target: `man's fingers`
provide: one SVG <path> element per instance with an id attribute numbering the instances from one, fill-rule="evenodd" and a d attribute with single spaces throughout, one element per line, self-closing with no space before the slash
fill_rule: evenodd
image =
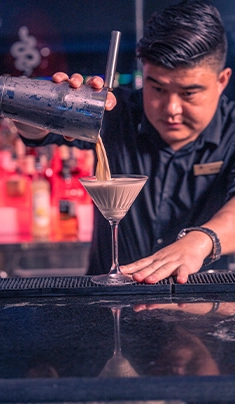
<path id="1" fill-rule="evenodd" d="M 52 76 L 52 80 L 57 83 L 60 83 L 64 81 L 68 81 L 70 86 L 73 88 L 79 88 L 83 82 L 83 77 L 81 74 L 77 73 L 73 74 L 69 79 L 69 77 L 66 73 L 62 72 L 57 72 Z M 104 87 L 104 82 L 102 78 L 98 76 L 94 76 L 87 79 L 86 83 L 95 89 L 100 90 Z M 105 105 L 105 109 L 108 111 L 112 110 L 116 104 L 117 103 L 116 98 L 112 92 L 108 91 Z"/>
<path id="2" fill-rule="evenodd" d="M 66 73 L 62 72 L 57 72 L 52 76 L 52 80 L 57 83 L 60 83 L 64 81 L 68 81 L 71 87 L 76 88 L 80 87 L 80 86 L 83 82 L 83 78 L 81 74 L 77 73 L 73 74 L 69 79 L 69 77 Z"/>
<path id="3" fill-rule="evenodd" d="M 140 282 L 144 281 L 147 283 L 155 283 L 169 276 L 174 272 L 174 268 L 175 264 L 173 263 L 166 263 L 162 260 L 154 260 L 153 255 L 140 260 L 128 265 L 121 267 L 122 272 L 128 274 L 132 274 L 135 281 Z"/>
<path id="4" fill-rule="evenodd" d="M 102 89 L 104 85 L 104 82 L 102 78 L 98 76 L 92 76 L 94 77 L 90 77 L 86 80 L 86 84 L 88 84 L 92 86 L 94 88 L 98 89 Z"/>
<path id="5" fill-rule="evenodd" d="M 135 281 L 140 282 L 144 281 L 148 283 L 155 283 L 167 277 L 171 274 L 173 269 L 168 267 L 170 265 L 164 265 L 164 262 L 156 260 L 153 260 L 152 256 L 145 258 L 128 265 L 121 267 L 122 272 L 128 274 L 132 274 Z"/>
<path id="6" fill-rule="evenodd" d="M 145 268 L 153 263 L 153 259 L 150 255 L 149 257 L 144 258 L 137 261 L 124 266 L 122 266 L 120 267 L 123 273 L 127 274 L 131 274 L 135 273 L 135 272 Z"/>
<path id="7" fill-rule="evenodd" d="M 159 262 L 153 262 L 153 264 L 143 270 L 135 274 L 133 274 L 133 279 L 137 281 L 137 279 L 140 279 L 143 275 L 144 277 L 144 281 L 151 284 L 156 283 L 172 275 L 175 270 L 175 266 L 174 263 L 161 264 L 161 266 L 159 266 Z"/>
<path id="8" fill-rule="evenodd" d="M 185 265 L 181 265 L 177 267 L 175 263 L 171 262 L 173 263 L 168 263 L 154 270 L 150 274 L 150 275 L 145 276 L 144 281 L 151 284 L 156 283 L 172 275 L 176 275 L 177 282 L 181 284 L 185 284 L 187 282 L 188 276 L 190 272 L 189 268 Z M 133 279 L 137 281 L 144 275 L 145 275 L 144 270 L 143 270 L 138 273 L 134 274 L 133 275 Z M 152 265 L 152 268 L 154 268 L 154 265 Z M 149 268 L 146 269 L 149 271 Z"/>
<path id="9" fill-rule="evenodd" d="M 165 264 L 164 264 L 157 268 L 154 264 L 154 263 L 149 267 L 134 274 L 133 275 L 133 279 L 137 281 L 143 281 L 143 280 L 147 283 L 151 284 L 156 283 L 164 279 L 170 277 L 168 276 L 176 275 L 177 279 L 177 282 L 183 284 L 187 282 L 188 276 L 190 272 L 189 268 L 185 265 L 181 265 L 177 267 L 177 264 L 173 262 Z"/>
<path id="10" fill-rule="evenodd" d="M 68 81 L 69 78 L 67 74 L 63 72 L 58 72 L 56 73 L 52 76 L 52 80 L 57 83 L 59 83 L 63 81 Z"/>
<path id="11" fill-rule="evenodd" d="M 177 271 L 177 282 L 181 284 L 182 284 L 186 283 L 188 279 L 188 274 L 189 276 L 190 272 L 187 266 L 183 265 L 179 266 L 179 267 Z"/>
<path id="12" fill-rule="evenodd" d="M 177 275 L 177 282 L 183 284 L 187 282 L 188 276 L 190 272 L 189 268 L 185 265 L 177 265 L 175 261 L 165 263 L 162 261 L 154 260 L 150 257 L 140 260 L 128 265 L 121 267 L 122 272 L 128 274 L 132 274 L 134 280 L 138 282 L 144 282 L 151 284 L 156 283 L 172 275 Z"/>
<path id="13" fill-rule="evenodd" d="M 112 110 L 116 104 L 117 103 L 116 98 L 112 92 L 108 92 L 106 100 L 105 109 L 108 111 Z"/>
<path id="14" fill-rule="evenodd" d="M 76 88 L 80 87 L 83 82 L 83 76 L 80 74 L 76 73 L 72 75 L 69 79 L 70 80 L 68 80 L 71 87 Z"/>
<path id="15" fill-rule="evenodd" d="M 95 76 L 88 79 L 87 78 L 86 84 L 88 84 L 97 89 L 102 89 L 104 84 L 104 82 L 102 78 L 98 76 Z M 117 103 L 116 98 L 112 92 L 108 91 L 106 100 L 105 109 L 108 111 L 112 110 L 116 104 Z"/>

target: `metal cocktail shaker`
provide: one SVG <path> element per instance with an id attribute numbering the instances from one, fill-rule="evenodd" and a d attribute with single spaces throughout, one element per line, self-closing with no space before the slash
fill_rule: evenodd
<path id="1" fill-rule="evenodd" d="M 57 84 L 47 80 L 40 80 L 23 77 L 0 76 L 0 116 L 9 118 L 18 122 L 48 130 L 55 133 L 95 143 L 101 127 L 107 94 L 108 90 L 112 88 L 116 67 L 118 50 L 120 41 L 120 31 L 112 31 L 107 63 L 104 88 L 101 90 L 96 90 L 87 85 L 82 85 L 77 89 L 72 88 L 65 82 Z"/>

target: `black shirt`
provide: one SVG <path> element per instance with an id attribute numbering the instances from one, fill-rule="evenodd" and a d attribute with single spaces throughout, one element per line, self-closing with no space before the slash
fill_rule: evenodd
<path id="1" fill-rule="evenodd" d="M 235 193 L 235 103 L 227 100 L 224 95 L 221 99 L 218 108 L 211 122 L 195 141 L 188 144 L 177 151 L 173 151 L 169 145 L 163 141 L 158 133 L 148 121 L 143 112 L 142 97 L 142 90 L 134 91 L 118 88 L 115 92 L 117 99 L 117 106 L 111 111 L 105 112 L 101 135 L 107 154 L 112 174 L 144 174 L 149 177 L 147 182 L 130 209 L 120 223 L 119 234 L 119 261 L 121 265 L 129 263 L 150 255 L 165 246 L 175 241 L 178 233 L 182 228 L 192 226 L 201 225 L 212 217 Z M 109 223 L 95 207 L 94 226 L 94 231 L 91 249 L 89 274 L 109 272 L 111 264 L 111 232 Z M 66 142 L 61 135 L 50 134 L 42 141 L 27 141 L 27 145 L 32 146 L 38 145 L 42 146 L 50 143 L 65 144 L 82 148 L 90 148 L 94 145 L 76 140 L 72 142 Z M 220 261 L 212 267 L 225 268 L 225 261 Z"/>

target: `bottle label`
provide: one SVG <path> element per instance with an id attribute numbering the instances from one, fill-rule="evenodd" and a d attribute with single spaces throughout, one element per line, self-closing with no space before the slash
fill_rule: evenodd
<path id="1" fill-rule="evenodd" d="M 50 223 L 50 197 L 47 191 L 41 190 L 39 191 L 35 191 L 33 197 L 33 218 L 35 225 L 39 226 L 40 227 L 45 227 L 49 225 Z"/>

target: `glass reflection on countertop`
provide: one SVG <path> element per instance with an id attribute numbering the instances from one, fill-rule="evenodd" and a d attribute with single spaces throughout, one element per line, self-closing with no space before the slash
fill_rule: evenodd
<path id="1" fill-rule="evenodd" d="M 73 377 L 138 377 L 175 375 L 205 376 L 212 375 L 235 374 L 235 338 L 234 323 L 235 305 L 234 298 L 228 295 L 223 295 L 223 301 L 218 302 L 213 298 L 207 299 L 200 297 L 188 298 L 184 296 L 173 300 L 169 297 L 150 297 L 140 296 L 112 298 L 66 296 L 68 297 L 18 298 L 5 298 L 0 300 L 0 345 L 1 349 L 0 362 L 0 378 L 50 378 Z"/>

